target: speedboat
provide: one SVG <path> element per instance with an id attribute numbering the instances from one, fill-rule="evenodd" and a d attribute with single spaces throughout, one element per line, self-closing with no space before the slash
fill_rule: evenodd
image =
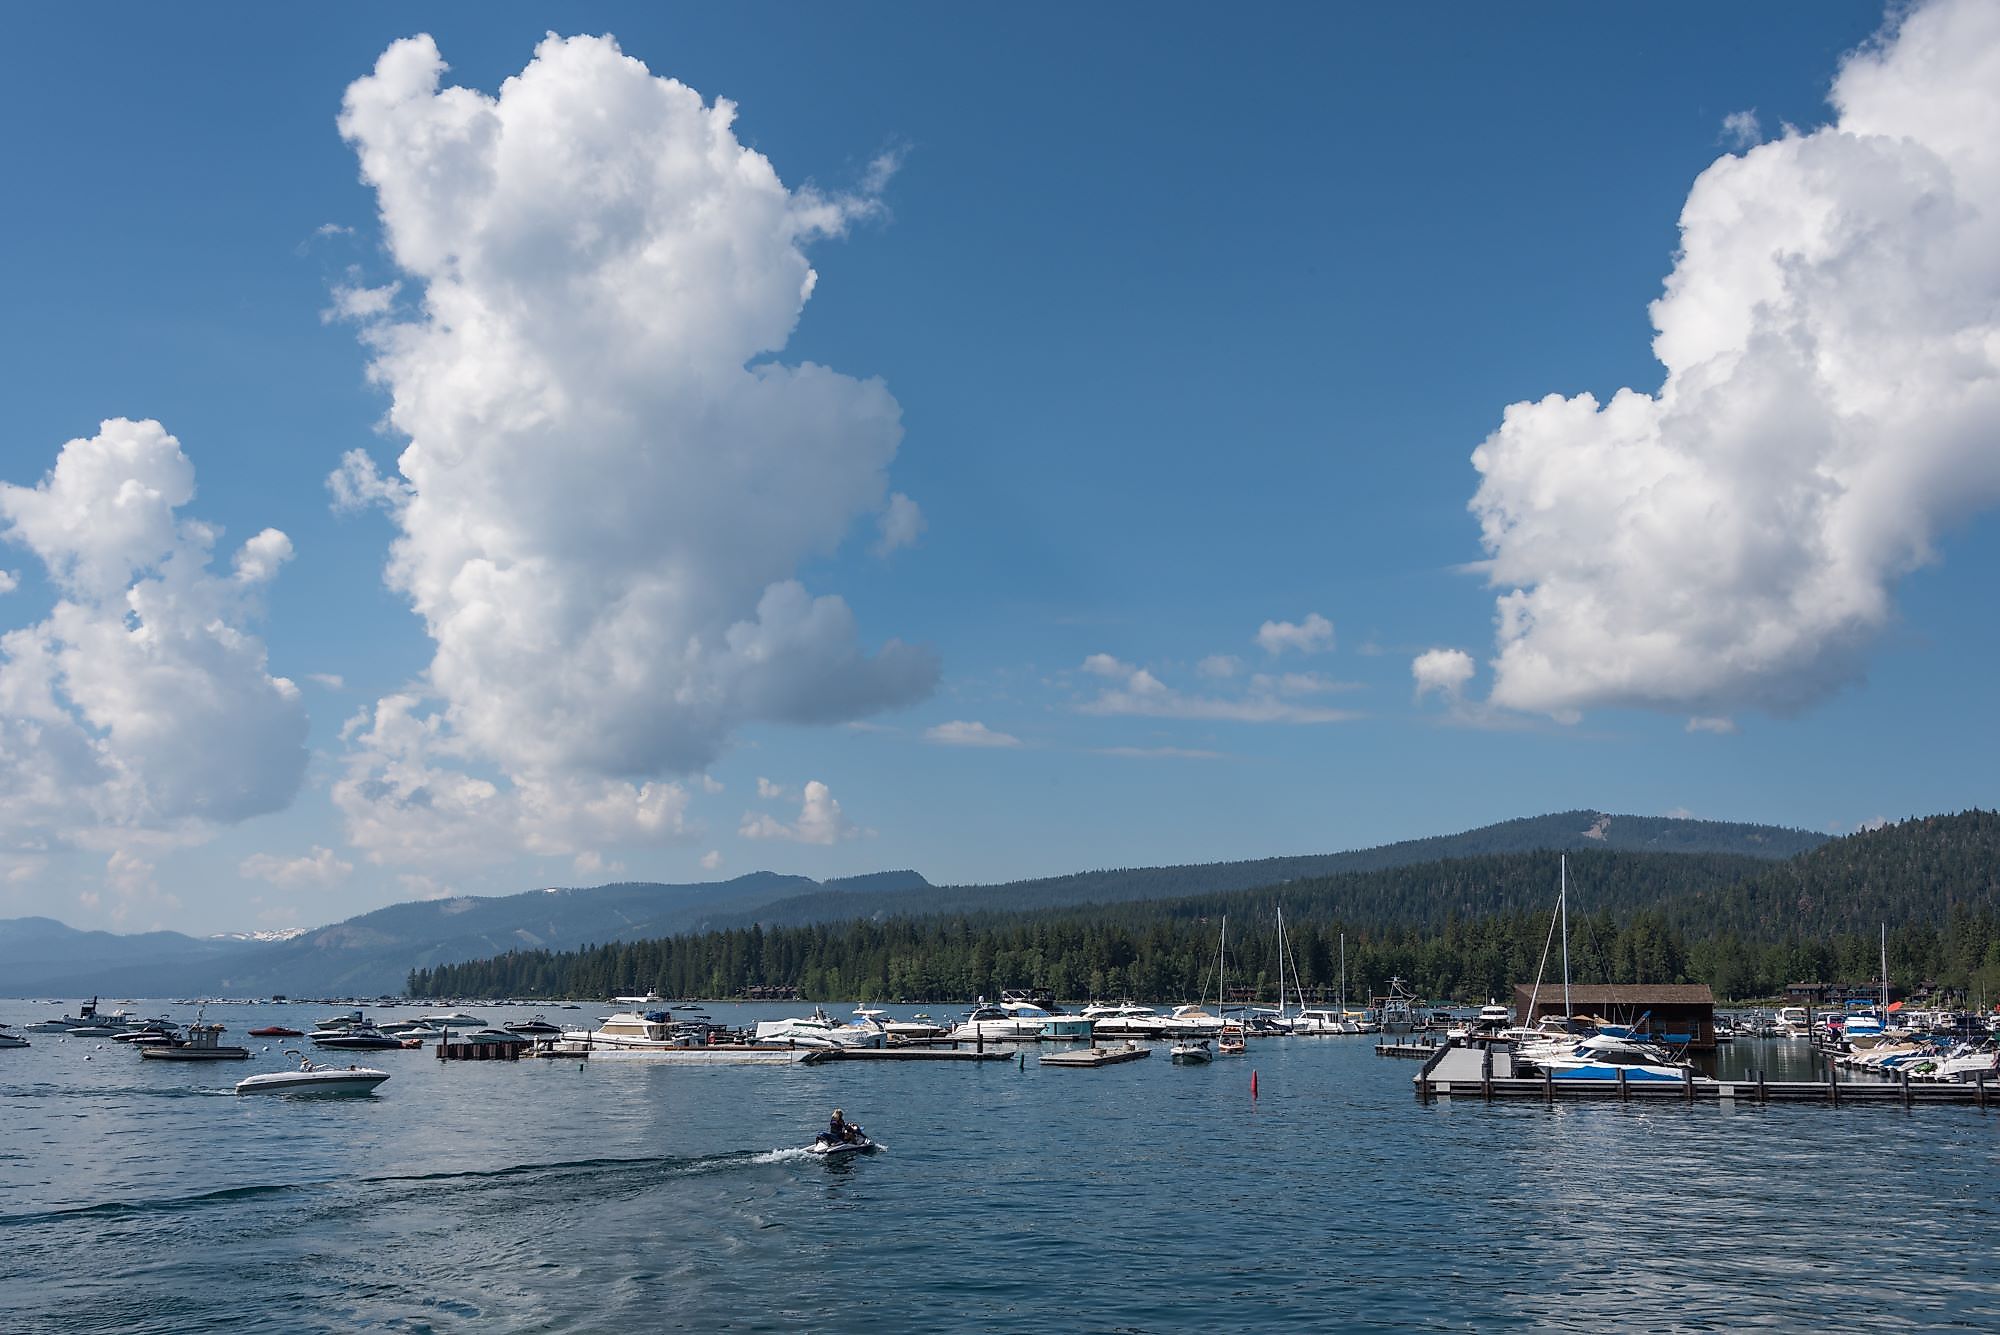
<path id="1" fill-rule="evenodd" d="M 463 1028 L 478 1029 L 486 1026 L 486 1021 L 460 1011 L 448 1013 L 428 1015 L 419 1017 L 421 1022 L 434 1028 Z"/>
<path id="2" fill-rule="evenodd" d="M 297 1070 L 272 1072 L 251 1076 L 235 1085 L 236 1094 L 272 1093 L 299 1096 L 344 1096 L 367 1095 L 390 1077 L 389 1073 L 369 1068 L 350 1066 L 344 1068 L 317 1064 L 296 1050 L 287 1050 L 287 1055 L 298 1056 L 301 1064 Z"/>
<path id="3" fill-rule="evenodd" d="M 949 1032 L 947 1028 L 930 1023 L 927 1016 L 920 1015 L 908 1021 L 889 1019 L 884 1011 L 861 1004 L 854 1011 L 855 1023 L 871 1023 L 880 1026 L 890 1042 L 928 1041 L 945 1037 Z"/>
<path id="4" fill-rule="evenodd" d="M 548 1022 L 539 1012 L 527 1021 L 516 1021 L 504 1025 L 505 1030 L 511 1033 L 531 1038 L 546 1037 L 554 1037 L 561 1034 L 562 1030 L 560 1026 Z"/>
<path id="5" fill-rule="evenodd" d="M 1684 1081 L 1693 1070 L 1686 1063 L 1675 1063 L 1668 1054 L 1652 1045 L 1612 1036 L 1596 1035 L 1582 1040 L 1566 1051 L 1535 1053 L 1530 1059 L 1556 1080 L 1599 1080 L 1616 1081 L 1622 1075 L 1628 1082 L 1647 1081 Z M 1696 1075 L 1697 1080 L 1705 1081 L 1708 1077 Z"/>
<path id="6" fill-rule="evenodd" d="M 809 1153 L 831 1160 L 874 1152 L 877 1146 L 856 1126 L 854 1138 L 843 1140 L 836 1139 L 826 1132 L 821 1132 L 807 1149 Z"/>
<path id="7" fill-rule="evenodd" d="M 31 1046 L 28 1040 L 8 1031 L 8 1026 L 0 1023 L 0 1049 L 9 1048 L 25 1048 Z"/>
<path id="8" fill-rule="evenodd" d="M 1175 1043 L 1170 1050 L 1171 1061 L 1176 1064 L 1207 1064 L 1213 1061 L 1215 1054 L 1209 1039 L 1205 1037 Z"/>
<path id="9" fill-rule="evenodd" d="M 304 1037 L 303 1032 L 298 1030 L 279 1025 L 273 1024 L 249 1030 L 248 1035 L 254 1037 Z"/>
<path id="10" fill-rule="evenodd" d="M 794 1043 L 806 1046 L 856 1048 L 876 1048 L 885 1046 L 887 1033 L 882 1025 L 867 1016 L 854 1023 L 842 1023 L 829 1016 L 823 1008 L 816 1006 L 811 1016 L 757 1022 L 754 1037 L 761 1043 Z"/>
<path id="11" fill-rule="evenodd" d="M 342 1031 L 320 1031 L 311 1036 L 311 1042 L 316 1046 L 330 1049 L 363 1050 L 400 1049 L 411 1043 L 419 1043 L 421 1040 L 409 1040 L 388 1035 L 372 1025 L 355 1024 Z"/>

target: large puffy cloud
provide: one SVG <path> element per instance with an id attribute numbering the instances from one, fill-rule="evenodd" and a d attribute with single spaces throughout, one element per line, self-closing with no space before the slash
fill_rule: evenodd
<path id="1" fill-rule="evenodd" d="M 1949 0 L 1913 8 L 1883 39 L 1848 58 L 1832 88 L 1835 122 L 1721 158 L 1696 181 L 1681 216 L 1682 252 L 1652 313 L 1665 380 L 1655 395 L 1622 390 L 1604 405 L 1588 394 L 1515 404 L 1472 458 L 1483 479 L 1474 500 L 1499 597 L 1493 702 L 1567 718 L 1590 706 L 1637 705 L 1717 717 L 1741 706 L 1791 712 L 1859 673 L 1862 652 L 1892 616 L 1895 581 L 1934 558 L 1939 533 L 2000 498 L 2000 132 L 2000 8 L 1980 0 Z"/>
<path id="2" fill-rule="evenodd" d="M 827 846 L 868 833 L 856 826 L 845 816 L 840 805 L 823 782 L 812 780 L 804 786 L 799 817 L 793 822 L 785 822 L 767 813 L 746 812 L 738 831 L 739 837 L 752 840 L 779 840 Z"/>
<path id="3" fill-rule="evenodd" d="M 347 723 L 345 772 L 332 786 L 332 799 L 345 818 L 350 842 L 376 864 L 417 865 L 448 872 L 498 864 L 517 855 L 579 857 L 609 846 L 673 843 L 700 832 L 687 821 L 688 792 L 681 784 L 658 781 L 639 783 L 561 773 L 523 771 L 490 777 L 476 772 L 463 743 L 452 737 L 444 719 L 414 695 L 389 695 Z"/>
<path id="4" fill-rule="evenodd" d="M 496 96 L 439 84 L 444 62 L 428 36 L 395 43 L 347 93 L 339 123 L 377 194 L 388 245 L 416 305 L 343 303 L 363 320 L 375 378 L 392 394 L 389 422 L 409 438 L 393 480 L 351 457 L 331 482 L 342 504 L 385 504 L 399 527 L 387 575 L 422 617 L 436 645 L 426 684 L 443 701 L 443 734 L 464 757 L 497 765 L 503 784 L 582 782 L 699 770 L 746 721 L 833 723 L 916 700 L 934 687 L 932 655 L 894 641 L 870 655 L 842 598 L 812 595 L 792 577 L 802 560 L 834 550 L 861 518 L 881 513 L 890 546 L 914 538 L 919 512 L 905 496 L 887 497 L 886 471 L 901 438 L 899 407 L 879 382 L 765 360 L 784 346 L 816 281 L 803 245 L 879 208 L 874 199 L 788 190 L 767 160 L 734 137 L 734 107 L 652 73 L 606 38 L 549 38 Z M 389 790 L 350 784 L 352 804 Z"/>
<path id="5" fill-rule="evenodd" d="M 194 498 L 195 470 L 175 439 L 157 421 L 104 421 L 97 436 L 67 442 L 50 472 L 34 487 L 0 483 L 0 535 L 34 553 L 58 596 L 45 620 L 0 635 L 0 828 L 15 856 L 77 845 L 114 848 L 113 891 L 144 881 L 143 862 L 125 847 L 162 847 L 202 837 L 203 830 L 288 806 L 304 774 L 306 717 L 294 684 L 269 673 L 264 646 L 247 628 L 258 614 L 260 593 L 292 551 L 286 535 L 267 528 L 236 550 L 227 576 L 209 568 L 219 531 L 178 513 Z"/>

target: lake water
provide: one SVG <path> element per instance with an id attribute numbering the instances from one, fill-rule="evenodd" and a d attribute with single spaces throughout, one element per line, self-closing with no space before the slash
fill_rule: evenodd
<path id="1" fill-rule="evenodd" d="M 2000 1113 L 1946 1108 L 1416 1103 L 1413 1062 L 1375 1057 L 1369 1039 L 1271 1040 L 1211 1067 L 1174 1068 L 1164 1056 L 1095 1071 L 965 1063 L 852 1063 L 764 1070 L 564 1061 L 441 1063 L 428 1051 L 344 1054 L 395 1073 L 373 1098 L 321 1101 L 234 1097 L 236 1079 L 285 1064 L 275 1040 L 249 1062 L 194 1066 L 144 1061 L 121 1045 L 34 1033 L 32 1049 L 0 1051 L 0 1331 L 1034 1331 L 1952 1328 L 2000 1329 L 2000 1270 L 1990 1241 L 2000 1220 Z M 871 1130 L 886 1152 L 831 1166 L 800 1152 L 836 1104 Z M 261 1023 L 310 1021 L 335 1007 L 210 1007 L 236 1042 Z M 1728 1062 L 1805 1076 L 1812 1060 L 1799 1045 L 1738 1044 Z M 0 1017 L 19 1027 L 60 1011 L 35 1003 L 0 1002 Z M 730 1022 L 801 1008 L 712 1006 Z M 496 1024 L 528 1010 L 476 1008 Z M 603 1006 L 547 1014 L 573 1023 Z"/>

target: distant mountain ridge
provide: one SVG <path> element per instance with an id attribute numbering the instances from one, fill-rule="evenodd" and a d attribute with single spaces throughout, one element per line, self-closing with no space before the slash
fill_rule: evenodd
<path id="1" fill-rule="evenodd" d="M 0 993 L 15 995 L 370 995 L 399 992 L 411 970 L 533 949 L 560 951 L 751 924 L 799 925 L 868 918 L 1125 902 L 1251 889 L 1291 881 L 1487 854 L 1575 848 L 1681 853 L 1721 853 L 1780 859 L 1825 843 L 1823 835 L 1771 826 L 1617 815 L 1581 810 L 1508 821 L 1461 833 L 1344 852 L 1185 866 L 1104 870 L 1003 884 L 936 887 L 914 870 L 888 871 L 818 882 L 799 876 L 756 871 L 724 882 L 687 884 L 621 883 L 587 888 L 553 887 L 497 897 L 458 897 L 392 905 L 286 939 L 193 938 L 169 931 L 131 936 L 77 931 L 47 918 L 0 920 Z"/>
<path id="2" fill-rule="evenodd" d="M 1782 861 L 1827 843 L 1826 835 L 1774 826 L 1676 818 L 1611 815 L 1591 810 L 1577 810 L 1502 822 L 1458 834 L 1417 839 L 1348 852 L 1178 866 L 1095 871 L 988 886 L 948 886 L 926 889 L 920 896 L 907 893 L 804 895 L 767 904 L 733 921 L 719 917 L 718 926 L 799 925 L 857 917 L 882 918 L 928 914 L 1048 908 L 1087 903 L 1114 903 L 1221 893 L 1344 874 L 1496 854 L 1586 849 L 1691 854 L 1729 854 Z"/>

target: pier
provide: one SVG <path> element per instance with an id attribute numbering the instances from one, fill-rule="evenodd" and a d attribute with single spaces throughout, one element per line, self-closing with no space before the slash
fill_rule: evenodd
<path id="1" fill-rule="evenodd" d="M 434 1046 L 438 1060 L 507 1061 L 518 1060 L 528 1044 L 497 1041 L 489 1042 L 452 1042 L 447 1039 L 439 1042 Z"/>
<path id="2" fill-rule="evenodd" d="M 1044 1066 L 1094 1068 L 1149 1058 L 1154 1049 L 1133 1043 L 1117 1048 L 1092 1047 L 1087 1049 L 1048 1053 L 1039 1057 L 1039 1064 Z"/>
<path id="3" fill-rule="evenodd" d="M 1919 1104 L 2000 1105 L 2000 1081 L 1989 1082 L 1984 1075 L 1969 1083 L 1913 1081 L 1906 1075 L 1899 1080 L 1868 1081 L 1840 1080 L 1835 1070 L 1823 1081 L 1768 1081 L 1759 1071 L 1753 1079 L 1716 1080 L 1688 1073 L 1682 1080 L 1627 1080 L 1621 1071 L 1617 1079 L 1557 1080 L 1546 1074 L 1516 1074 L 1512 1052 L 1450 1044 L 1438 1049 L 1412 1081 L 1418 1098 L 1426 1103 L 1439 1099 L 1530 1099 L 1552 1104 L 1557 1101 L 1596 1100 L 1733 1104 L 1806 1103 L 1891 1105 L 1910 1108 Z"/>
<path id="4" fill-rule="evenodd" d="M 1009 1062 L 1016 1061 L 1019 1054 L 1016 1050 L 1002 1050 L 992 1047 L 973 1049 L 909 1046 L 876 1048 L 837 1047 L 820 1050 L 815 1054 L 814 1062 L 841 1061 L 916 1061 Z"/>

